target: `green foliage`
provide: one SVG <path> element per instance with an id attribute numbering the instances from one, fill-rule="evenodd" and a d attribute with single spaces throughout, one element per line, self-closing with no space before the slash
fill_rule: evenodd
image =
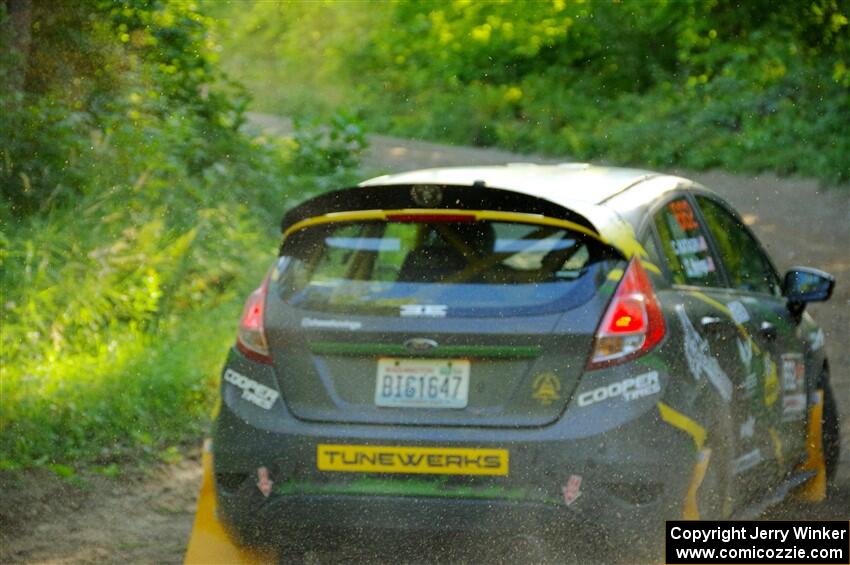
<path id="1" fill-rule="evenodd" d="M 324 174 L 329 174 L 357 166 L 357 157 L 367 146 L 365 131 L 353 117 L 345 113 L 335 113 L 330 117 L 329 125 L 325 126 L 317 120 L 311 120 L 304 124 L 296 120 L 293 141 L 295 150 L 293 164 L 296 170 L 306 170 Z"/>
<path id="2" fill-rule="evenodd" d="M 158 143 L 168 134 L 169 165 L 197 173 L 227 156 L 242 120 L 247 99 L 241 87 L 227 79 L 214 64 L 214 46 L 207 30 L 212 21 L 198 12 L 192 4 L 163 2 L 156 0 L 71 3 L 33 2 L 31 49 L 27 57 L 8 49 L 0 64 L 0 76 L 24 75 L 24 88 L 0 93 L 0 106 L 4 111 L 0 126 L 0 192 L 15 216 L 45 210 L 58 201 L 79 197 L 83 185 L 101 186 L 110 179 L 94 182 L 102 171 L 103 152 L 128 136 L 145 136 L 150 143 Z M 145 164 L 129 162 L 135 169 Z"/>
<path id="3" fill-rule="evenodd" d="M 189 4 L 141 1 L 97 4 L 62 4 L 55 14 L 36 1 L 31 63 L 61 56 L 70 43 L 84 52 L 72 54 L 67 75 L 53 68 L 43 76 L 28 77 L 22 89 L 2 94 L 0 165 L 0 275 L 2 327 L 0 339 L 0 469 L 46 464 L 62 475 L 75 462 L 97 462 L 110 474 L 113 459 L 144 453 L 167 462 L 176 458 L 173 445 L 201 433 L 213 404 L 218 371 L 233 337 L 242 301 L 275 256 L 280 215 L 289 202 L 347 180 L 363 142 L 357 125 L 339 117 L 326 126 L 296 129 L 295 140 L 281 141 L 248 135 L 241 128 L 246 100 L 239 87 L 228 81 L 215 67 L 208 21 Z M 0 73 L 13 73 L 20 60 L 0 61 Z M 84 63 L 87 54 L 95 57 L 91 67 Z"/>
<path id="4" fill-rule="evenodd" d="M 619 163 L 659 167 L 724 168 L 735 171 L 797 173 L 837 183 L 850 179 L 850 130 L 850 11 L 838 0 L 794 2 L 711 0 L 588 2 L 558 0 L 526 3 L 441 0 L 427 3 L 401 2 L 370 12 L 348 3 L 275 4 L 256 1 L 249 10 L 243 3 L 218 8 L 231 22 L 223 62 L 257 94 L 257 103 L 264 109 L 294 115 L 309 113 L 327 115 L 330 108 L 345 105 L 377 131 L 467 144 L 497 145 L 520 151 L 537 151 Z"/>

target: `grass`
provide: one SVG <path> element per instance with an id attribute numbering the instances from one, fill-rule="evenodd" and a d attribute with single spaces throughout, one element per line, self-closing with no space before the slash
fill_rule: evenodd
<path id="1" fill-rule="evenodd" d="M 207 424 L 216 393 L 219 368 L 233 340 L 241 305 L 275 257 L 281 215 L 287 206 L 321 190 L 346 184 L 365 141 L 360 127 L 340 115 L 321 125 L 298 126 L 291 140 L 253 135 L 243 127 L 248 94 L 218 68 L 214 21 L 195 3 L 155 2 L 69 2 L 56 6 L 37 3 L 32 7 L 33 36 L 26 52 L 0 49 L 0 77 L 12 87 L 0 90 L 0 448 L 0 469 L 46 468 L 69 480 L 82 468 L 113 476 L 125 462 L 144 459 L 172 462 L 180 459 L 182 442 L 197 442 Z M 8 26 L 6 10 L 0 1 L 0 36 Z"/>
<path id="2" fill-rule="evenodd" d="M 192 313 L 164 332 L 115 332 L 106 346 L 95 352 L 62 356 L 43 364 L 22 368 L 15 377 L 4 379 L 4 402 L 12 410 L 3 414 L 8 423 L 2 434 L 4 459 L 0 467 L 14 469 L 26 463 L 50 466 L 61 476 L 63 461 L 106 462 L 124 458 L 138 448 L 153 455 L 162 447 L 202 433 L 212 406 L 219 370 L 233 338 L 241 304 L 239 298 L 234 298 L 210 310 Z"/>
<path id="3" fill-rule="evenodd" d="M 79 468 L 116 473 L 114 465 L 141 459 L 172 461 L 181 457 L 178 444 L 198 441 L 206 429 L 217 393 L 220 369 L 233 342 L 243 302 L 275 258 L 279 239 L 278 222 L 285 208 L 316 192 L 345 185 L 352 179 L 351 168 L 329 167 L 321 155 L 329 149 L 314 135 L 310 144 L 252 145 L 238 161 L 218 166 L 215 173 L 199 178 L 173 171 L 147 180 L 143 191 L 136 183 L 116 186 L 111 192 L 95 191 L 62 208 L 0 224 L 0 254 L 3 322 L 0 361 L 0 469 L 16 470 L 44 466 L 60 476 L 72 477 Z M 322 164 L 320 173 L 302 164 L 311 161 Z M 275 166 L 255 167 L 264 155 Z M 144 158 L 159 158 L 141 151 Z"/>

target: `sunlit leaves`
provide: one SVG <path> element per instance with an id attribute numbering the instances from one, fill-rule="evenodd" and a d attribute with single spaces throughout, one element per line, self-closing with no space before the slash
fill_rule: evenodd
<path id="1" fill-rule="evenodd" d="M 850 179 L 846 156 L 850 135 L 844 124 L 850 122 L 850 34 L 846 4 L 832 0 L 796 2 L 713 0 L 482 2 L 397 2 L 378 10 L 361 10 L 353 3 L 251 3 L 249 9 L 223 11 L 234 31 L 224 58 L 238 75 L 247 78 L 265 109 L 294 116 L 331 113 L 338 106 L 350 108 L 375 131 L 479 145 L 496 145 L 522 151 L 543 151 L 580 159 L 603 159 L 613 163 L 647 166 L 725 167 L 729 170 L 795 172 L 833 182 Z"/>

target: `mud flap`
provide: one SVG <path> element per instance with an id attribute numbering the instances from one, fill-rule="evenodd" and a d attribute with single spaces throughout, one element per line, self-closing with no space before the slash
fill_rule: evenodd
<path id="1" fill-rule="evenodd" d="M 805 502 L 814 503 L 823 501 L 826 497 L 826 470 L 823 450 L 822 433 L 822 424 L 824 400 L 824 389 L 818 389 L 816 396 L 817 401 L 809 407 L 807 435 L 807 460 L 799 467 L 799 471 L 815 471 L 815 476 L 795 491 L 795 499 Z"/>
<path id="2" fill-rule="evenodd" d="M 274 555 L 257 553 L 238 546 L 232 541 L 216 517 L 216 502 L 215 487 L 212 471 L 212 457 L 210 440 L 204 442 L 202 459 L 203 469 L 203 476 L 195 519 L 184 562 L 187 565 L 198 564 L 244 564 L 277 563 Z"/>

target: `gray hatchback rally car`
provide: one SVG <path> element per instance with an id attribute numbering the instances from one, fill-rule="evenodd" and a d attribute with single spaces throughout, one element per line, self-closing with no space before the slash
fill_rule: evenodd
<path id="1" fill-rule="evenodd" d="M 289 545 L 318 532 L 373 530 L 441 533 L 568 532 L 587 525 L 617 543 L 654 539 L 665 519 L 747 517 L 793 492 L 810 500 L 820 499 L 838 460 L 838 422 L 821 331 L 804 309 L 807 302 L 828 300 L 834 283 L 828 273 L 796 267 L 780 278 L 761 245 L 727 203 L 689 179 L 643 171 L 576 164 L 523 165 L 433 169 L 380 177 L 311 199 L 285 214 L 279 259 L 248 301 L 221 380 L 221 407 L 214 426 L 213 457 L 219 517 L 244 544 L 270 540 Z"/>

